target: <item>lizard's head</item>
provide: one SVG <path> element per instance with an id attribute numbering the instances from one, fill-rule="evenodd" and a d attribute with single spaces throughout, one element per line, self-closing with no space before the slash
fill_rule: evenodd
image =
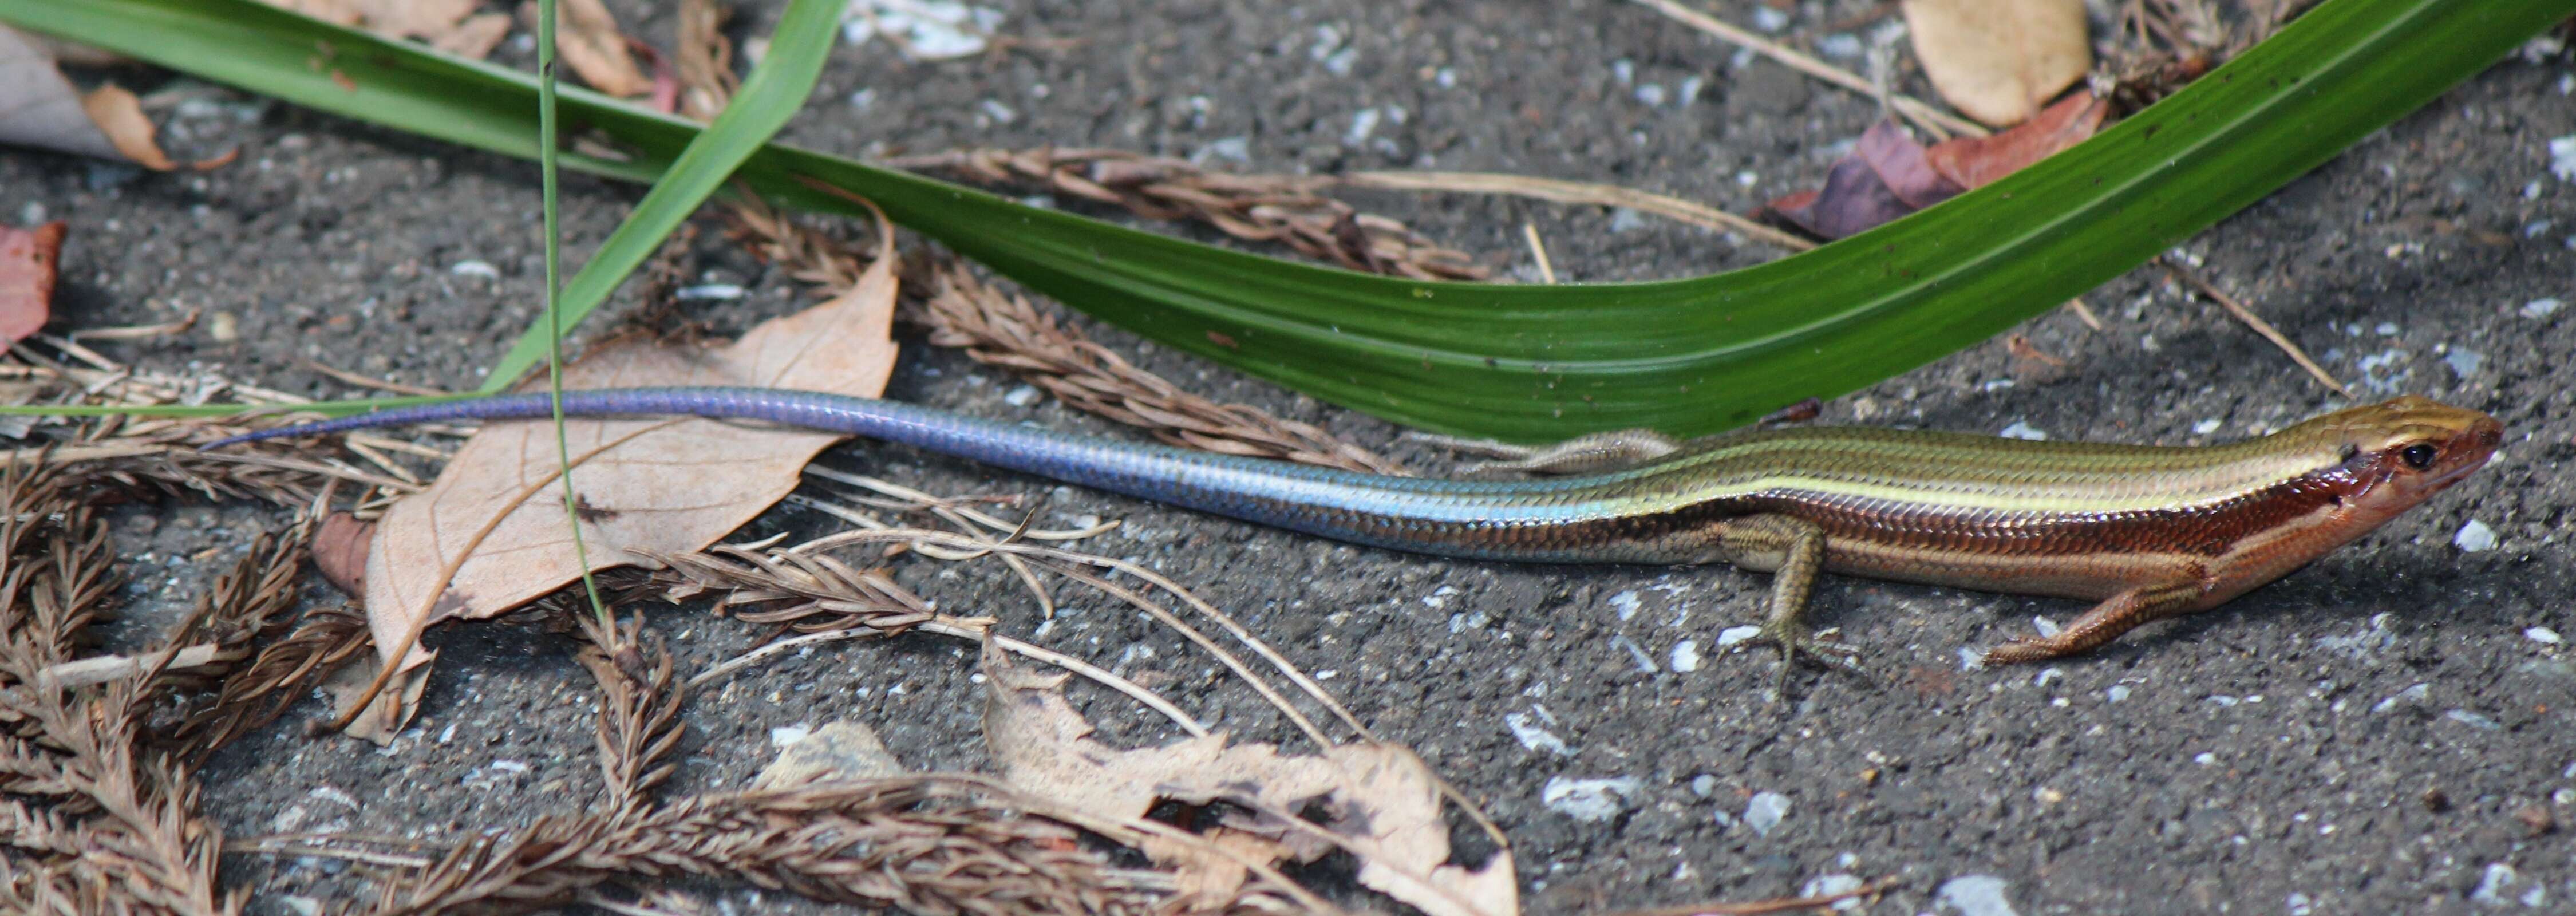
<path id="1" fill-rule="evenodd" d="M 2326 475 L 2353 509 L 2393 515 L 2417 504 L 2486 464 L 2502 441 L 2502 422 L 2486 414 L 2410 395 L 2377 404 L 2351 408 L 2309 421 L 2323 444 L 2337 450 L 2337 465 Z"/>

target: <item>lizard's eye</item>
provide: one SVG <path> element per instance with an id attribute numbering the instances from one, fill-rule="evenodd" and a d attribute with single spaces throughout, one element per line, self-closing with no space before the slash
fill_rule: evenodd
<path id="1" fill-rule="evenodd" d="M 2427 469 L 2432 466 L 2439 454 L 2438 449 L 2430 444 L 2419 443 L 2405 447 L 2400 453 L 2400 457 L 2408 467 L 2419 471 Z"/>

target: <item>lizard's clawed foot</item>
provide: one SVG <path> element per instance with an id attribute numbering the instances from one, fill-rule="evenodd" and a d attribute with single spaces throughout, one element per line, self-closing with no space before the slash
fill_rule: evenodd
<path id="1" fill-rule="evenodd" d="M 1987 668 L 2059 658 L 2070 653 L 2065 649 L 2057 645 L 2055 640 L 2045 638 L 2013 637 L 1985 652 L 1981 657 L 1979 664 Z"/>
<path id="2" fill-rule="evenodd" d="M 1867 672 L 1859 663 L 1859 649 L 1840 642 L 1836 628 L 1810 634 L 1803 625 L 1776 623 L 1763 626 L 1763 632 L 1739 644 L 1740 649 L 1768 646 L 1776 647 L 1781 655 L 1781 662 L 1770 698 L 1774 703 L 1785 700 L 1790 674 L 1802 659 L 1821 668 L 1841 671 L 1867 680 Z"/>

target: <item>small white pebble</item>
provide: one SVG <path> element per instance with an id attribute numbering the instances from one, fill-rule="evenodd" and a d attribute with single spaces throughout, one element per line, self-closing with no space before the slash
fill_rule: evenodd
<path id="1" fill-rule="evenodd" d="M 493 761 L 489 764 L 490 768 L 504 772 L 521 773 L 527 772 L 531 768 L 527 764 L 516 760 L 500 759 Z"/>
<path id="2" fill-rule="evenodd" d="M 2223 425 L 2223 421 L 2216 418 L 2200 420 L 2192 428 L 2195 435 L 2207 435 L 2217 432 Z"/>
<path id="3" fill-rule="evenodd" d="M 2043 441 L 2049 438 L 2048 434 L 2025 421 L 2016 421 L 1999 432 L 2001 437 L 2035 441 Z"/>
<path id="4" fill-rule="evenodd" d="M 456 263 L 449 268 L 451 274 L 480 277 L 489 280 L 499 280 L 499 272 L 491 263 L 478 260 L 467 260 Z"/>
<path id="5" fill-rule="evenodd" d="M 728 300 L 736 300 L 745 296 L 745 288 L 736 284 L 712 283 L 683 287 L 675 291 L 675 298 L 683 301 Z"/>
<path id="6" fill-rule="evenodd" d="M 2429 684 L 2419 682 L 2384 699 L 2373 706 L 2371 712 L 2375 714 L 2384 713 L 2406 703 L 2421 703 L 2429 699 Z"/>
<path id="7" fill-rule="evenodd" d="M 2563 638 L 2557 631 L 2545 626 L 2534 626 L 2526 629 L 2523 634 L 2530 640 L 2547 645 L 2559 645 L 2563 643 Z"/>
<path id="8" fill-rule="evenodd" d="M 1721 648 L 1731 646 L 1759 636 L 1762 628 L 1755 625 L 1745 625 L 1723 629 L 1716 637 L 1715 646 Z"/>
<path id="9" fill-rule="evenodd" d="M 2379 324 L 2375 328 L 2375 333 L 2381 336 L 2394 336 L 2400 333 L 2400 327 L 2396 324 L 2392 322 L 2384 322 Z"/>
<path id="10" fill-rule="evenodd" d="M 1684 673 L 1698 670 L 1702 660 L 1696 640 L 1682 640 L 1675 645 L 1671 651 L 1670 666 L 1674 671 Z"/>
<path id="11" fill-rule="evenodd" d="M 2204 766 L 2213 765 L 2215 762 L 2214 754 L 2207 752 L 2203 752 L 2192 757 L 2194 763 Z"/>
<path id="12" fill-rule="evenodd" d="M 1636 590 L 1626 590 L 1611 596 L 1607 601 L 1616 612 L 1619 620 L 1626 621 L 1633 619 L 1640 609 L 1640 598 Z"/>
<path id="13" fill-rule="evenodd" d="M 2445 713 L 2446 718 L 2484 731 L 2498 731 L 2504 727 L 2501 723 L 2487 716 L 2461 709 L 2453 709 Z"/>
<path id="14" fill-rule="evenodd" d="M 2494 531 L 2482 521 L 2472 519 L 2461 528 L 2454 537 L 2454 545 L 2462 551 L 2472 553 L 2490 550 L 2496 546 L 2498 539 Z"/>
<path id="15" fill-rule="evenodd" d="M 2061 627 L 2053 621 L 2045 617 L 2035 615 L 2032 619 L 2033 627 L 2041 638 L 2053 638 L 2061 632 Z"/>
<path id="16" fill-rule="evenodd" d="M 1003 396 L 1003 400 L 1010 405 L 1017 407 L 1025 407 L 1037 402 L 1040 393 L 1033 386 L 1022 385 L 1014 388 Z"/>
<path id="17" fill-rule="evenodd" d="M 1765 5 L 1755 5 L 1752 12 L 1752 20 L 1756 28 L 1764 32 L 1777 34 L 1790 24 L 1790 17 L 1787 12 Z"/>
<path id="18" fill-rule="evenodd" d="M 811 727 L 802 723 L 794 725 L 770 728 L 770 739 L 774 747 L 784 747 L 801 741 L 811 733 Z"/>
<path id="19" fill-rule="evenodd" d="M 1551 778 L 1542 788 L 1542 802 L 1550 809 L 1579 821 L 1592 822 L 1605 820 L 1619 813 L 1638 792 L 1642 784 L 1637 778 L 1573 779 L 1560 776 Z"/>
<path id="20" fill-rule="evenodd" d="M 2532 300 L 2523 305 L 2520 310 L 2523 316 L 2534 319 L 2544 319 L 2555 313 L 2561 308 L 2563 303 L 2556 298 L 2545 297 Z"/>
<path id="21" fill-rule="evenodd" d="M 2010 885 L 2005 879 L 1987 875 L 1966 875 L 1945 881 L 1937 891 L 1937 899 L 1966 916 L 2017 916 L 2017 912 L 2012 906 L 2006 893 Z"/>
<path id="22" fill-rule="evenodd" d="M 2115 685 L 2105 689 L 2105 696 L 2107 701 L 2115 703 L 2125 701 L 2131 694 L 2131 689 L 2126 685 Z"/>
<path id="23" fill-rule="evenodd" d="M 1743 816 L 1744 822 L 1759 836 L 1766 836 L 1782 822 L 1791 807 L 1791 800 L 1785 796 L 1775 792 L 1763 792 L 1755 795 L 1749 800 Z"/>
<path id="24" fill-rule="evenodd" d="M 1517 741 L 1527 750 L 1550 753 L 1562 756 L 1570 756 L 1573 752 L 1569 745 L 1558 736 L 1535 721 L 1529 713 L 1515 712 L 1505 714 L 1503 718 L 1507 728 Z"/>

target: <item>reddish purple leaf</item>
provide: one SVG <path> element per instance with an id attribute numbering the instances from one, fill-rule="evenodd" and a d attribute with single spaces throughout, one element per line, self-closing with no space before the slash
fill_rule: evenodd
<path id="1" fill-rule="evenodd" d="M 50 319 L 50 297 L 56 282 L 59 254 L 67 229 L 65 222 L 55 221 L 28 231 L 0 225 L 0 340 L 16 342 L 36 333 Z"/>
<path id="2" fill-rule="evenodd" d="M 1936 144 L 1923 154 L 1928 166 L 1957 186 L 1975 188 L 1993 182 L 2092 136 L 2098 129 L 2109 110 L 2109 102 L 2079 91 L 2043 110 L 2028 121 L 1993 136 L 1982 138 L 1964 137 Z"/>
<path id="3" fill-rule="evenodd" d="M 1931 168 L 1923 148 L 1895 123 L 1883 121 L 1866 130 L 1853 152 L 1831 167 L 1823 190 L 1787 195 L 1765 206 L 1764 211 L 1821 238 L 1837 239 L 1864 231 L 1960 193 L 1962 189 Z"/>

